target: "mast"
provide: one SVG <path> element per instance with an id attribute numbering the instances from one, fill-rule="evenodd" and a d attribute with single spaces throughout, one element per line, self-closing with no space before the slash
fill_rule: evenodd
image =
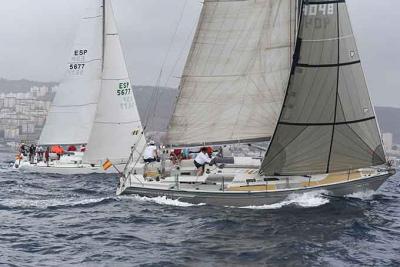
<path id="1" fill-rule="evenodd" d="M 94 120 L 85 155 L 83 161 L 95 164 L 100 164 L 107 159 L 111 160 L 115 164 L 127 162 L 131 150 L 131 146 L 135 146 L 136 150 L 140 151 L 145 144 L 141 122 L 133 92 L 132 84 L 130 80 L 125 61 L 118 31 L 112 7 L 111 0 L 102 0 L 103 4 L 103 12 L 104 16 L 103 21 L 103 59 L 100 92 Z"/>
<path id="2" fill-rule="evenodd" d="M 105 44 L 105 38 L 106 32 L 105 34 L 106 22 L 106 16 L 105 1 L 107 0 L 102 0 L 102 72 L 104 69 L 104 62 Z"/>
<path id="3" fill-rule="evenodd" d="M 373 107 L 371 103 L 348 13 L 345 1 L 341 0 L 303 0 L 301 12 L 299 31 L 290 79 L 280 117 L 271 143 L 260 170 L 261 175 L 304 175 L 342 171 L 384 164 L 385 158 Z"/>

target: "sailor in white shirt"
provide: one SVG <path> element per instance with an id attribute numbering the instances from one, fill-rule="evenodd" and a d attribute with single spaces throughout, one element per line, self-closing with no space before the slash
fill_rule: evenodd
<path id="1" fill-rule="evenodd" d="M 194 161 L 194 165 L 196 166 L 197 170 L 197 176 L 202 176 L 204 173 L 206 163 L 211 163 L 212 160 L 207 153 L 207 149 L 206 147 L 202 147 L 200 152 L 199 153 L 196 157 Z"/>
<path id="2" fill-rule="evenodd" d="M 157 148 L 154 141 L 150 141 L 144 151 L 143 156 L 144 162 L 149 163 L 153 162 L 157 160 Z"/>

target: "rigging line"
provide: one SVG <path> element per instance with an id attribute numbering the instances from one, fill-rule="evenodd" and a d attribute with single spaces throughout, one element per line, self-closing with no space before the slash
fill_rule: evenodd
<path id="1" fill-rule="evenodd" d="M 152 99 L 156 98 L 156 102 L 154 103 L 154 107 L 150 104 L 146 109 L 145 114 L 145 123 L 143 127 L 143 132 L 134 146 L 131 153 L 132 163 L 134 159 L 133 153 L 137 153 L 138 155 L 132 169 L 128 173 L 127 178 L 132 172 L 134 167 L 136 166 L 145 150 L 145 146 L 142 147 L 141 151 L 138 151 L 137 146 L 140 142 L 143 137 L 145 140 L 144 132 L 148 125 L 150 121 L 150 117 L 151 111 L 153 111 L 153 115 L 152 119 L 154 119 L 155 114 L 155 110 L 157 106 L 158 102 L 160 87 L 160 83 L 163 71 L 171 50 L 174 42 L 181 22 L 183 17 L 184 11 L 187 5 L 188 0 L 186 0 L 181 11 L 180 17 L 177 23 L 174 33 L 172 37 L 168 48 L 167 53 L 163 61 L 158 78 L 156 84 L 156 89 L 153 91 L 149 100 L 151 103 Z"/>
<path id="2" fill-rule="evenodd" d="M 160 72 L 157 81 L 156 86 L 156 90 L 153 91 L 152 97 L 150 101 L 155 97 L 157 102 L 153 105 L 148 105 L 148 110 L 146 110 L 145 123 L 145 127 L 146 129 L 150 121 L 150 117 L 152 112 L 153 113 L 153 117 L 152 115 L 151 119 L 154 119 L 155 115 L 154 113 L 158 103 L 159 93 L 161 88 L 160 87 L 161 80 L 164 68 L 168 59 L 177 35 L 179 27 L 182 21 L 185 9 L 189 0 L 185 0 L 184 4 L 182 7 L 180 15 L 178 20 L 173 34 L 171 38 L 167 52 L 161 66 Z"/>
<path id="3" fill-rule="evenodd" d="M 202 2 L 202 6 L 195 32 L 193 39 L 185 65 L 183 72 L 185 72 L 186 66 L 189 62 L 193 55 L 194 54 L 195 44 L 198 40 L 199 36 L 199 33 L 201 29 L 201 23 L 204 19 L 206 11 L 205 10 L 205 2 Z M 182 87 L 185 83 L 187 78 L 183 77 L 182 77 L 178 88 L 178 92 L 177 99 L 179 99 L 182 93 Z M 177 109 L 177 101 L 175 101 L 173 112 L 168 124 L 169 125 L 174 121 L 175 113 Z M 192 92 L 191 97 L 193 94 Z M 215 14 L 215 9 L 214 12 Z"/>
<path id="4" fill-rule="evenodd" d="M 184 54 L 184 49 L 191 39 L 193 39 L 193 37 L 195 33 L 196 29 L 196 25 L 194 25 L 191 30 L 189 35 L 187 37 L 184 43 L 183 49 L 181 49 L 181 52 L 176 60 L 173 65 L 173 67 L 170 73 L 167 77 L 167 81 L 165 82 L 164 86 L 167 87 L 167 85 L 172 77 L 172 76 L 176 69 L 179 62 Z M 181 77 L 179 79 L 183 77 L 183 75 L 181 75 Z M 176 78 L 175 76 L 174 78 Z"/>

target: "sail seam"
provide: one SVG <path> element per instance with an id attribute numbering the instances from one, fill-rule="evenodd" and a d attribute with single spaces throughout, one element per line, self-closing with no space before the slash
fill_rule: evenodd
<path id="1" fill-rule="evenodd" d="M 53 107 L 77 107 L 86 106 L 93 105 L 97 105 L 97 102 L 94 102 L 90 103 L 81 104 L 71 105 L 50 105 Z"/>
<path id="2" fill-rule="evenodd" d="M 103 78 L 100 80 L 107 81 L 113 81 L 126 80 L 130 78 L 128 77 L 124 77 L 126 78 Z"/>
<path id="3" fill-rule="evenodd" d="M 356 61 L 353 61 L 341 63 L 329 64 L 308 64 L 298 63 L 297 65 L 298 67 L 311 68 L 318 68 L 333 67 L 337 67 L 351 65 L 357 64 L 362 62 L 359 60 Z"/>
<path id="4" fill-rule="evenodd" d="M 98 59 L 94 59 L 86 61 L 71 61 L 67 63 L 70 64 L 75 64 L 79 63 L 77 64 L 82 63 L 88 63 L 96 61 L 100 61 L 103 59 L 99 58 Z"/>
<path id="5" fill-rule="evenodd" d="M 326 1 L 310 2 L 306 1 L 305 4 L 308 5 L 315 5 L 330 4 L 334 4 L 345 3 L 345 0 L 333 0 L 331 1 Z"/>
<path id="6" fill-rule="evenodd" d="M 110 122 L 100 121 L 96 121 L 93 123 L 102 124 L 113 124 L 117 125 L 124 124 L 132 124 L 130 123 L 140 122 L 140 120 L 134 120 L 136 121 L 121 122 Z"/>
<path id="7" fill-rule="evenodd" d="M 86 20 L 89 19 L 93 19 L 97 18 L 102 17 L 102 15 L 98 15 L 99 16 L 86 17 L 81 18 Z"/>
<path id="8" fill-rule="evenodd" d="M 372 120 L 377 118 L 374 116 L 372 117 L 370 117 L 358 120 L 348 121 L 341 122 L 327 123 L 300 123 L 282 122 L 284 121 L 277 123 L 280 124 L 284 125 L 303 126 L 331 126 L 342 125 L 353 124 L 367 121 Z"/>
<path id="9" fill-rule="evenodd" d="M 216 145 L 220 145 L 244 143 L 250 143 L 263 142 L 270 141 L 272 137 L 263 137 L 261 138 L 251 138 L 243 139 L 237 138 L 236 140 L 224 141 L 217 141 L 205 142 L 185 143 L 166 144 L 166 146 L 171 147 L 179 148 L 180 147 L 194 147 L 199 146 Z"/>
<path id="10" fill-rule="evenodd" d="M 308 40 L 304 40 L 304 39 L 301 41 L 306 42 L 317 42 L 332 41 L 341 40 L 351 38 L 355 37 L 354 36 L 353 34 L 348 34 L 350 35 L 340 36 L 342 37 L 329 38 L 323 39 L 319 39 L 311 40 L 313 39 Z"/>

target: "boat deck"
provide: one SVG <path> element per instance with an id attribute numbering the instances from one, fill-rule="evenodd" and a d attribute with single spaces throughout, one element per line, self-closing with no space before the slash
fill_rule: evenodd
<path id="1" fill-rule="evenodd" d="M 218 174 L 212 173 L 197 177 L 189 175 L 177 176 L 171 176 L 159 179 L 145 178 L 141 175 L 131 175 L 125 183 L 125 187 L 142 187 L 155 189 L 170 190 L 198 191 L 213 192 L 272 192 L 277 191 L 320 187 L 348 182 L 366 178 L 370 176 L 379 175 L 379 170 L 375 169 L 367 169 L 363 170 L 356 170 L 349 172 L 341 172 L 337 173 L 308 176 L 295 176 L 277 177 L 255 178 L 255 174 L 242 175 L 247 172 Z"/>

